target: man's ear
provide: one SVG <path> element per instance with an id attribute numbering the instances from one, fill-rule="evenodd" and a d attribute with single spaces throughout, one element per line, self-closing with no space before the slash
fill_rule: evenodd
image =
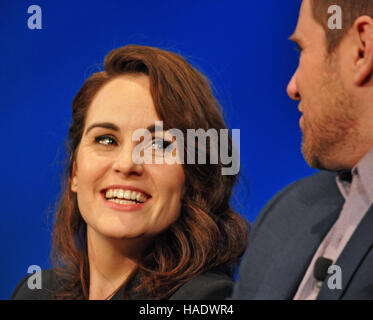
<path id="1" fill-rule="evenodd" d="M 78 180 L 76 173 L 77 173 L 76 161 L 74 161 L 73 164 L 72 172 L 71 177 L 71 191 L 73 192 L 77 192 Z"/>
<path id="2" fill-rule="evenodd" d="M 354 79 L 355 85 L 359 86 L 363 86 L 365 84 L 371 79 L 373 71 L 373 19 L 367 16 L 360 16 L 355 22 L 353 28 L 353 32 L 357 35 L 358 39 L 358 50 L 355 54 L 355 72 Z"/>

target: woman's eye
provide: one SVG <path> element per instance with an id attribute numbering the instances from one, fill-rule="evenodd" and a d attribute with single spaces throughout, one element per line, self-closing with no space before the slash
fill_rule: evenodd
<path id="1" fill-rule="evenodd" d="M 95 138 L 95 142 L 103 145 L 114 145 L 116 142 L 114 138 L 110 136 L 106 136 L 107 135 L 103 136 L 100 136 Z"/>
<path id="2" fill-rule="evenodd" d="M 155 139 L 157 140 L 153 140 L 152 145 L 152 149 L 157 150 L 165 150 L 171 143 L 171 142 L 163 140 L 164 139 Z"/>

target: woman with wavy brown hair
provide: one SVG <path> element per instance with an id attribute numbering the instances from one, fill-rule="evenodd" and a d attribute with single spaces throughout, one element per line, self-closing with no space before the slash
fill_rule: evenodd
<path id="1" fill-rule="evenodd" d="M 61 197 L 56 212 L 53 235 L 53 247 L 54 269 L 42 271 L 42 290 L 29 290 L 26 276 L 13 292 L 12 299 L 222 299 L 230 296 L 233 284 L 232 275 L 247 244 L 248 223 L 230 207 L 230 201 L 238 175 L 222 175 L 223 162 L 219 158 L 216 164 L 190 164 L 186 161 L 168 164 L 161 161 L 134 162 L 134 150 L 140 141 L 150 153 L 152 160 L 164 159 L 174 141 L 165 137 L 156 127 L 157 121 L 162 121 L 164 132 L 175 127 L 186 136 L 188 129 L 226 130 L 219 105 L 212 93 L 207 79 L 179 55 L 152 47 L 130 45 L 112 51 L 105 57 L 104 70 L 89 77 L 72 101 L 72 119 L 67 142 L 68 163 Z M 145 127 L 152 136 L 138 141 L 133 139 L 134 132 Z M 232 150 L 232 138 L 228 137 L 229 150 Z M 208 146 L 205 151 L 208 159 L 210 152 Z M 181 148 L 190 149 L 185 143 Z M 202 147 L 196 143 L 196 150 Z"/>

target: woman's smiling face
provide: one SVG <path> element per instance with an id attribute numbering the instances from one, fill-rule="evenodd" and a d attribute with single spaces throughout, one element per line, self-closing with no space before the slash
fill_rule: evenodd
<path id="1" fill-rule="evenodd" d="M 110 81 L 99 90 L 88 109 L 82 138 L 78 147 L 72 175 L 71 190 L 77 193 L 77 199 L 80 212 L 87 225 L 88 234 L 93 232 L 106 237 L 118 239 L 151 238 L 167 228 L 179 217 L 185 182 L 184 172 L 181 164 L 135 164 L 132 159 L 132 152 L 138 142 L 132 142 L 132 135 L 135 130 L 154 126 L 155 122 L 159 121 L 150 92 L 148 76 L 141 74 L 129 74 L 120 76 Z M 156 153 L 163 152 L 157 147 L 162 145 L 159 139 L 151 145 Z M 116 200 L 117 196 L 123 200 Z"/>

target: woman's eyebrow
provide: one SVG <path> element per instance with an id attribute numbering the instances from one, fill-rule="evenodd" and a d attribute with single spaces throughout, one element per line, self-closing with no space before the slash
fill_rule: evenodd
<path id="1" fill-rule="evenodd" d="M 96 127 L 110 129 L 116 131 L 120 131 L 118 126 L 112 123 L 108 122 L 105 122 L 101 123 L 95 123 L 89 126 L 84 134 L 87 135 L 89 131 Z"/>
<path id="2" fill-rule="evenodd" d="M 163 132 L 164 130 L 164 128 L 159 126 L 151 125 L 147 127 L 146 130 L 147 130 L 151 133 L 155 133 L 156 131 L 159 132 Z"/>
<path id="3" fill-rule="evenodd" d="M 87 135 L 89 131 L 96 127 L 110 129 L 116 131 L 120 131 L 119 127 L 113 123 L 108 122 L 105 122 L 101 123 L 95 123 L 89 126 L 84 134 Z M 151 125 L 146 128 L 150 133 L 154 133 L 155 131 L 159 131 L 161 132 L 165 130 L 161 127 L 153 125 Z"/>

